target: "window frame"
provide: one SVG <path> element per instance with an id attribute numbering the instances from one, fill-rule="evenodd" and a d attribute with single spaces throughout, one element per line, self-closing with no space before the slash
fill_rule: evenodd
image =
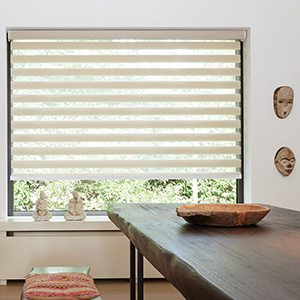
<path id="1" fill-rule="evenodd" d="M 236 182 L 236 203 L 244 203 L 244 186 L 245 182 L 244 177 L 244 112 L 244 61 L 244 41 L 240 41 L 240 54 L 241 58 L 240 67 L 241 73 L 240 77 L 241 85 L 241 103 L 240 101 L 241 109 L 241 127 L 240 131 L 241 135 L 241 165 L 241 175 L 242 175 L 241 179 L 237 179 Z"/>

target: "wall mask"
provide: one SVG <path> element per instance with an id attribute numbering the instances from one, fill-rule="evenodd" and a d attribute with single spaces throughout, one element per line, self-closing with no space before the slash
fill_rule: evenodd
<path id="1" fill-rule="evenodd" d="M 281 147 L 277 152 L 274 159 L 274 162 L 278 170 L 281 174 L 285 176 L 289 176 L 292 172 L 294 168 L 296 161 L 295 156 L 292 150 L 287 147 Z"/>
<path id="2" fill-rule="evenodd" d="M 279 87 L 275 90 L 273 98 L 274 108 L 275 113 L 279 118 L 283 119 L 287 117 L 290 113 L 292 109 L 293 105 L 294 97 L 294 92 L 292 88 L 288 86 L 281 86 L 283 87 Z"/>

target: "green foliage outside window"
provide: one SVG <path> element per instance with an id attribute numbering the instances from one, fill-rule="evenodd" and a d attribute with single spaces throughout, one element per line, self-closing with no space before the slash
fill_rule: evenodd
<path id="1" fill-rule="evenodd" d="M 72 196 L 71 192 L 75 189 L 84 200 L 85 210 L 106 210 L 108 203 L 135 203 L 146 202 L 165 203 L 169 202 L 184 203 L 189 203 L 194 202 L 193 191 L 193 180 L 180 179 L 182 180 L 103 180 L 95 181 L 91 180 L 51 181 L 46 181 L 22 180 L 14 182 L 14 211 L 31 211 L 35 209 L 34 205 L 41 191 L 45 191 L 49 202 L 49 210 L 67 210 L 68 201 Z M 198 202 L 225 203 L 236 203 L 236 180 L 230 179 L 201 179 L 197 181 Z"/>

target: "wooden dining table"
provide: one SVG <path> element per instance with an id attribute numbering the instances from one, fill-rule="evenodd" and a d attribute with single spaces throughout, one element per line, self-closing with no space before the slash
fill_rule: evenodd
<path id="1" fill-rule="evenodd" d="M 125 204 L 112 204 L 108 209 L 108 215 L 112 222 L 127 236 L 131 243 L 131 300 L 136 299 L 135 282 L 135 247 L 138 252 L 138 300 L 143 299 L 143 256 L 188 300 L 222 300 L 226 299 L 247 300 L 295 300 L 300 299 L 300 212 L 267 205 L 271 209 L 269 214 L 256 225 L 241 227 L 208 227 L 192 225 L 176 215 L 176 207 L 184 204 L 168 203 L 155 204 L 151 203 L 144 203 L 140 204 L 129 203 Z"/>

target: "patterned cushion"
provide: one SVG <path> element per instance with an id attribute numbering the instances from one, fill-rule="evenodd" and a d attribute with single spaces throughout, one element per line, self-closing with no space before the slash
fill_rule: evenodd
<path id="1" fill-rule="evenodd" d="M 25 277 L 25 288 L 24 297 L 33 300 L 53 299 L 58 300 L 72 300 L 91 299 L 100 296 L 100 294 L 96 288 L 93 281 L 92 277 L 86 274 L 78 273 L 74 273 L 64 272 L 66 273 L 46 274 L 30 274 Z"/>

